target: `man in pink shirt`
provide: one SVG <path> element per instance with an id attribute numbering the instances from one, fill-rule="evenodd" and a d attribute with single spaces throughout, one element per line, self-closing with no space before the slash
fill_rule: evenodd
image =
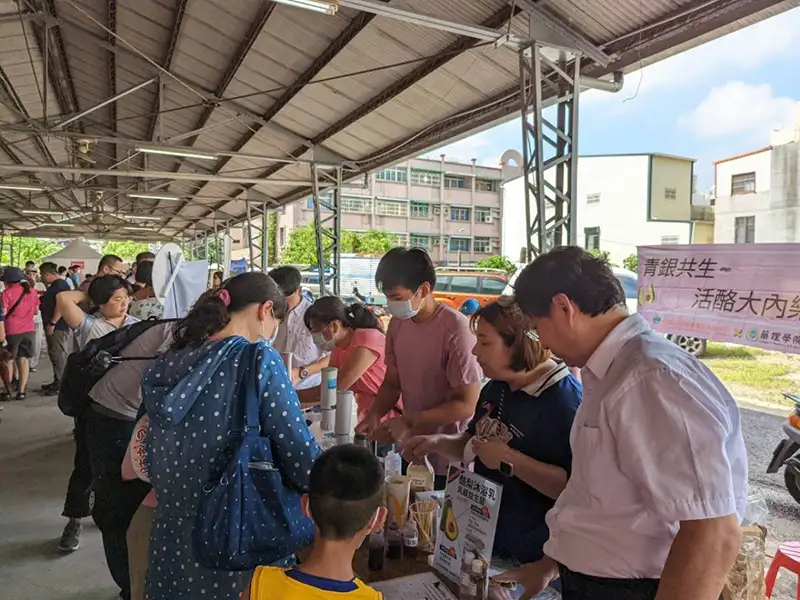
<path id="1" fill-rule="evenodd" d="M 401 443 L 412 435 L 462 432 L 474 413 L 480 391 L 481 371 L 472 352 L 475 342 L 468 320 L 457 311 L 436 301 L 433 296 L 436 280 L 435 270 L 429 255 L 422 249 L 394 248 L 382 258 L 376 271 L 376 283 L 389 300 L 387 308 L 392 318 L 387 331 L 385 358 L 387 371 L 374 404 L 356 430 L 377 441 Z M 448 460 L 434 455 L 431 461 L 440 480 L 446 475 Z M 401 395 L 403 400 L 403 415 L 381 423 L 380 419 L 394 407 Z"/>

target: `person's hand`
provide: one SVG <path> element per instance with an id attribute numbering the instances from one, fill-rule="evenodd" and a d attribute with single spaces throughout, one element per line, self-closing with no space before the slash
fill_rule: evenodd
<path id="1" fill-rule="evenodd" d="M 375 442 L 374 437 L 375 433 L 381 426 L 379 418 L 369 411 L 362 420 L 362 421 L 357 424 L 355 428 L 355 432 L 366 436 L 370 440 Z"/>
<path id="2" fill-rule="evenodd" d="M 424 456 L 436 453 L 436 448 L 440 437 L 434 433 L 434 435 L 414 436 L 403 443 L 401 450 L 410 462 L 420 462 L 424 461 Z"/>
<path id="3" fill-rule="evenodd" d="M 534 596 L 538 594 L 546 588 L 548 584 L 556 578 L 558 574 L 558 570 L 557 563 L 548 557 L 544 556 L 541 560 L 512 569 L 494 577 L 493 580 L 497 582 L 516 582 L 524 587 L 524 593 L 519 600 L 529 600 Z"/>
<path id="4" fill-rule="evenodd" d="M 473 449 L 477 456 L 488 469 L 499 470 L 501 461 L 508 458 L 510 447 L 498 437 L 486 439 L 475 436 L 471 441 Z"/>
<path id="5" fill-rule="evenodd" d="M 291 371 L 290 375 L 291 377 L 291 381 L 293 385 L 297 384 L 300 380 L 300 369 L 298 368 L 293 368 Z"/>
<path id="6" fill-rule="evenodd" d="M 48 323 L 45 327 L 44 329 L 45 333 L 48 337 L 52 335 L 54 331 L 54 327 L 52 324 Z"/>
<path id="7" fill-rule="evenodd" d="M 410 426 L 404 416 L 399 416 L 388 420 L 383 424 L 383 428 L 388 432 L 390 439 L 389 441 L 393 443 L 397 443 L 405 441 L 405 439 L 409 437 L 411 431 Z"/>

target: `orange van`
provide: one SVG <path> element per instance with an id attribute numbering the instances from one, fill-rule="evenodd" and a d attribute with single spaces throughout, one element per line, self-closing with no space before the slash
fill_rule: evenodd
<path id="1" fill-rule="evenodd" d="M 458 310 L 467 299 L 475 299 L 483 306 L 497 299 L 503 292 L 508 282 L 508 276 L 505 271 L 497 269 L 483 269 L 472 267 L 442 267 L 436 269 L 436 276 L 437 280 L 434 292 L 434 298 Z"/>

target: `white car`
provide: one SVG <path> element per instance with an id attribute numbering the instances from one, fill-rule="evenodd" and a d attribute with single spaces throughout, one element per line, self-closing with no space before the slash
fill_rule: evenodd
<path id="1" fill-rule="evenodd" d="M 638 275 L 631 271 L 616 267 L 612 267 L 614 274 L 621 284 L 625 297 L 626 304 L 629 314 L 635 314 L 638 310 Z M 688 336 L 673 334 L 666 334 L 667 339 L 671 340 L 689 353 L 697 357 L 705 355 L 707 342 L 703 339 Z M 514 273 L 503 293 L 505 295 L 512 295 L 514 292 L 514 285 L 521 268 Z"/>

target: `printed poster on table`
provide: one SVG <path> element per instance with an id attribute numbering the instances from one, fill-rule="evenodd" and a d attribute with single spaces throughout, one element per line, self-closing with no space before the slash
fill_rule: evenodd
<path id="1" fill-rule="evenodd" d="M 502 485 L 469 471 L 459 464 L 451 464 L 449 468 L 444 500 L 434 554 L 434 566 L 444 575 L 456 582 L 460 581 L 464 552 L 471 552 L 488 566 L 491 561 L 491 557 L 502 495 Z"/>
<path id="2" fill-rule="evenodd" d="M 698 244 L 645 246 L 638 248 L 638 297 L 639 313 L 659 332 L 691 336 L 715 341 L 742 344 L 778 351 L 800 353 L 800 269 L 800 244 Z"/>

